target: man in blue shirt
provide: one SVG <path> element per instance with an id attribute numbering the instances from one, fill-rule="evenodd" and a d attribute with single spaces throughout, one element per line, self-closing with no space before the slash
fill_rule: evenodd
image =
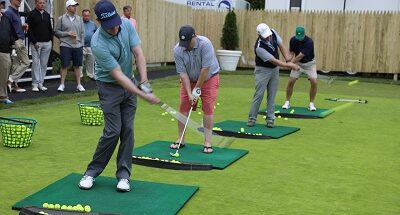
<path id="1" fill-rule="evenodd" d="M 291 38 L 289 50 L 294 56 L 291 61 L 294 63 L 299 65 L 300 69 L 299 71 L 292 70 L 288 82 L 286 92 L 286 100 L 282 108 L 285 109 L 290 109 L 290 100 L 293 92 L 293 88 L 297 79 L 300 77 L 301 73 L 305 73 L 307 75 L 311 85 L 309 95 L 310 98 L 309 107 L 308 107 L 310 111 L 316 111 L 314 100 L 316 96 L 317 90 L 317 78 L 316 63 L 314 57 L 314 47 L 313 40 L 305 34 L 305 28 L 302 26 L 298 26 L 296 29 L 296 35 Z"/>
<path id="2" fill-rule="evenodd" d="M 30 64 L 27 50 L 24 43 L 25 36 L 25 32 L 27 32 L 29 26 L 26 24 L 22 24 L 20 15 L 18 9 L 21 4 L 21 0 L 10 0 L 10 4 L 9 8 L 5 11 L 5 15 L 11 22 L 17 34 L 18 39 L 15 43 L 15 48 L 17 56 L 13 59 L 12 64 L 11 70 L 9 78 L 8 85 L 10 91 L 14 91 L 22 93 L 26 91 L 25 89 L 19 87 L 17 83 L 18 81 L 29 67 Z"/>
<path id="3" fill-rule="evenodd" d="M 90 20 L 90 14 L 91 14 L 90 10 L 86 9 L 85 8 L 82 12 L 82 18 L 84 23 L 85 33 L 84 41 L 83 54 L 86 69 L 86 73 L 88 77 L 94 80 L 94 59 L 90 45 L 93 34 L 96 32 L 97 28 L 94 22 Z"/>
<path id="4" fill-rule="evenodd" d="M 117 167 L 116 176 L 118 180 L 117 190 L 124 192 L 130 191 L 130 186 L 129 182 L 131 174 L 132 162 L 132 153 L 134 142 L 134 132 L 133 127 L 136 109 L 137 109 L 137 95 L 153 105 L 161 101 L 152 93 L 150 85 L 147 80 L 146 62 L 142 49 L 140 45 L 141 41 L 136 31 L 128 20 L 120 18 L 113 4 L 109 1 L 105 0 L 101 0 L 96 4 L 95 9 L 96 16 L 101 26 L 93 35 L 91 43 L 92 51 L 96 61 L 95 70 L 96 78 L 98 86 L 98 91 L 101 107 L 104 113 L 104 119 L 105 123 L 102 137 L 100 139 L 92 160 L 89 164 L 85 173 L 79 184 L 80 189 L 91 189 L 95 178 L 100 175 L 108 163 L 120 139 L 120 143 L 117 158 Z M 134 83 L 132 68 L 132 54 L 134 54 L 141 79 L 140 90 Z"/>
<path id="5" fill-rule="evenodd" d="M 16 33 L 11 23 L 7 17 L 0 11 L 0 103 L 7 104 L 14 104 L 10 99 L 9 101 L 7 90 L 7 83 L 11 66 L 11 61 L 10 54 L 12 50 L 12 46 L 17 38 Z"/>

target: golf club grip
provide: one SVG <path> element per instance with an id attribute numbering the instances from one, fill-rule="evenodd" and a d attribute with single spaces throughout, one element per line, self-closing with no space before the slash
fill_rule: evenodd
<path id="1" fill-rule="evenodd" d="M 0 117 L 1 120 L 6 120 L 19 123 L 26 124 L 31 124 L 31 123 L 23 121 L 22 121 L 15 119 L 10 118 Z"/>

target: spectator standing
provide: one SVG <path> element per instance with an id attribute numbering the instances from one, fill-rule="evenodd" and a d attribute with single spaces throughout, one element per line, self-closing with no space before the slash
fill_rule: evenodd
<path id="1" fill-rule="evenodd" d="M 132 13 L 132 7 L 128 5 L 126 6 L 124 6 L 123 9 L 123 16 L 120 17 L 125 18 L 129 20 L 132 24 L 135 29 L 138 30 L 137 28 L 137 24 L 136 20 L 131 17 Z"/>
<path id="2" fill-rule="evenodd" d="M 93 80 L 94 80 L 95 76 L 94 75 L 94 59 L 90 45 L 92 36 L 96 32 L 97 28 L 94 22 L 90 20 L 91 11 L 87 9 L 82 10 L 82 18 L 84 23 L 85 33 L 84 41 L 83 54 L 85 64 L 85 68 L 87 76 Z"/>
<path id="3" fill-rule="evenodd" d="M 17 38 L 17 35 L 9 19 L 0 12 L 0 102 L 6 104 L 14 104 L 8 97 L 7 90 L 7 83 L 11 66 L 11 59 L 10 55 L 12 48 L 12 46 Z"/>
<path id="4" fill-rule="evenodd" d="M 10 92 L 15 91 L 21 93 L 25 92 L 26 90 L 18 86 L 17 82 L 21 78 L 28 68 L 30 64 L 27 48 L 26 48 L 24 43 L 25 37 L 25 32 L 27 32 L 29 27 L 26 23 L 22 24 L 21 17 L 18 10 L 21 4 L 21 0 L 10 0 L 10 4 L 9 8 L 5 11 L 5 15 L 11 22 L 17 34 L 18 39 L 15 42 L 15 50 L 17 55 L 12 61 L 11 71 L 7 85 L 8 85 Z"/>
<path id="5" fill-rule="evenodd" d="M 80 92 L 86 91 L 81 84 L 80 75 L 81 77 L 81 72 L 80 68 L 82 65 L 83 58 L 84 32 L 84 26 L 82 18 L 76 14 L 78 3 L 73 0 L 68 0 L 66 3 L 66 8 L 67 12 L 63 15 L 58 18 L 57 23 L 55 29 L 55 34 L 60 40 L 60 46 L 61 70 L 61 81 L 60 85 L 57 90 L 60 92 L 63 92 L 65 88 L 65 81 L 67 74 L 67 69 L 71 60 L 73 64 L 75 76 L 77 84 L 76 90 Z"/>
<path id="6" fill-rule="evenodd" d="M 46 75 L 47 69 L 47 65 L 49 57 L 52 47 L 53 29 L 51 23 L 51 19 L 49 13 L 45 9 L 45 0 L 35 0 L 36 7 L 28 14 L 27 22 L 30 27 L 28 31 L 28 37 L 30 41 L 31 46 L 32 62 L 32 91 L 37 92 L 40 90 L 45 92 L 47 89 L 44 85 L 44 79 Z"/>

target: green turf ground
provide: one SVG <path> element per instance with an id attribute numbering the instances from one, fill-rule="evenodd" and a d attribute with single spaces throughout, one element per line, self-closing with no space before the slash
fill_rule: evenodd
<path id="1" fill-rule="evenodd" d="M 338 80 L 331 87 L 320 81 L 316 103 L 317 107 L 332 108 L 345 103 L 325 101 L 326 97 L 360 98 L 369 100 L 369 104 L 355 104 L 333 114 L 323 120 L 277 119 L 276 124 L 301 128 L 300 131 L 279 140 L 259 140 L 237 139 L 233 147 L 249 150 L 249 154 L 225 170 L 219 171 L 178 171 L 158 169 L 134 165 L 133 178 L 139 180 L 199 186 L 199 190 L 180 212 L 180 214 L 276 214 L 316 215 L 327 214 L 393 215 L 400 214 L 400 142 L 399 138 L 400 112 L 400 85 L 367 83 L 361 82 L 353 86 L 348 86 L 347 82 Z M 38 122 L 31 147 L 24 149 L 12 149 L 0 146 L 0 215 L 17 214 L 9 209 L 16 202 L 71 172 L 83 172 L 92 155 L 103 127 L 81 126 L 76 102 L 96 99 L 96 92 L 86 92 L 87 97 L 65 96 L 61 98 L 43 100 L 39 102 L 21 102 L 14 108 L 0 110 L 0 116 L 22 116 L 36 118 Z M 246 120 L 254 90 L 254 75 L 222 75 L 215 120 Z M 161 109 L 156 106 L 149 106 L 140 100 L 135 129 L 137 146 L 159 139 L 172 141 L 177 139 L 176 121 L 172 122 L 170 117 L 161 115 Z M 174 77 L 153 82 L 154 89 L 164 101 L 176 108 L 178 103 L 178 79 Z M 292 106 L 307 106 L 308 82 L 303 78 L 296 83 Z M 280 104 L 284 102 L 284 89 L 288 78 L 282 77 L 279 90 L 276 101 Z M 103 174 L 105 176 L 114 176 L 115 168 L 115 156 Z M 189 129 L 187 137 L 187 142 L 200 142 L 202 138 Z M 192 117 L 199 122 L 200 116 L 196 111 Z M 23 105 L 28 103 L 41 103 L 34 105 Z"/>

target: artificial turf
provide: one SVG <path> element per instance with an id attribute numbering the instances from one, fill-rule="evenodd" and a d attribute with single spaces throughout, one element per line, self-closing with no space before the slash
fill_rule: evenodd
<path id="1" fill-rule="evenodd" d="M 249 154 L 223 171 L 179 171 L 158 169 L 134 165 L 132 177 L 137 180 L 199 186 L 199 190 L 180 212 L 180 214 L 339 214 L 400 214 L 400 142 L 399 138 L 400 112 L 400 85 L 368 83 L 362 82 L 349 87 L 346 81 L 338 80 L 331 87 L 320 81 L 316 103 L 317 107 L 334 108 L 346 103 L 326 101 L 325 97 L 356 98 L 368 99 L 368 104 L 355 104 L 341 108 L 337 108 L 334 114 L 321 120 L 277 119 L 276 125 L 299 127 L 300 131 L 281 139 L 273 140 L 257 140 L 237 139 L 231 147 L 249 150 Z M 86 97 L 77 97 L 40 101 L 0 111 L 0 116 L 18 116 L 35 118 L 38 122 L 31 147 L 23 149 L 15 149 L 0 147 L 0 214 L 17 214 L 10 208 L 15 202 L 44 187 L 71 172 L 83 172 L 91 158 L 102 130 L 101 126 L 83 126 L 80 122 L 77 102 L 97 99 L 94 91 Z M 233 74 L 221 76 L 220 88 L 214 121 L 233 120 L 246 121 L 254 89 L 254 75 L 237 75 Z M 135 144 L 139 146 L 158 139 L 175 141 L 177 137 L 176 121 L 172 121 L 170 116 L 161 116 L 162 110 L 157 106 L 151 106 L 140 100 L 135 125 Z M 174 77 L 157 80 L 152 83 L 153 88 L 163 101 L 174 107 L 178 105 L 178 79 Z M 307 106 L 309 85 L 303 77 L 296 84 L 292 102 L 299 106 Z M 276 101 L 278 106 L 283 104 L 287 77 L 282 77 Z M 203 138 L 189 129 L 186 138 L 186 142 L 201 142 Z M 113 177 L 115 172 L 115 155 L 102 175 Z M 201 115 L 195 113 L 192 118 L 200 123 Z M 265 108 L 265 101 L 260 108 Z"/>

